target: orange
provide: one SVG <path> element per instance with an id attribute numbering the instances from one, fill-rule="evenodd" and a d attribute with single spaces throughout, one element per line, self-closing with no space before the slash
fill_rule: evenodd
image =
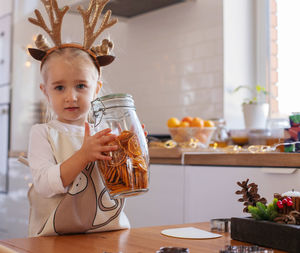
<path id="1" fill-rule="evenodd" d="M 206 135 L 202 133 L 198 133 L 196 136 L 196 137 L 199 141 L 200 142 L 206 145 L 207 140 L 207 136 Z"/>
<path id="2" fill-rule="evenodd" d="M 213 121 L 209 120 L 205 120 L 204 123 L 204 127 L 214 127 L 215 125 Z"/>
<path id="3" fill-rule="evenodd" d="M 135 135 L 131 137 L 128 142 L 128 151 L 132 153 L 132 154 L 136 156 L 140 156 L 142 155 L 142 151 L 140 146 L 139 143 L 138 137 Z"/>
<path id="4" fill-rule="evenodd" d="M 194 117 L 190 125 L 192 127 L 203 127 L 204 125 L 204 120 L 198 117 Z"/>
<path id="5" fill-rule="evenodd" d="M 182 133 L 179 133 L 175 135 L 173 139 L 174 139 L 175 142 L 180 143 L 187 141 L 186 140 L 185 135 L 182 135 Z"/>
<path id="6" fill-rule="evenodd" d="M 178 127 L 180 124 L 180 120 L 179 122 L 178 118 L 174 117 L 170 117 L 172 118 L 169 118 L 167 122 L 167 126 L 170 128 Z"/>
<path id="7" fill-rule="evenodd" d="M 185 121 L 181 121 L 179 125 L 179 127 L 188 127 L 191 125 L 189 123 Z"/>
<path id="8" fill-rule="evenodd" d="M 181 122 L 188 122 L 189 124 L 190 125 L 193 119 L 193 118 L 189 116 L 185 116 L 187 117 L 182 118 Z"/>

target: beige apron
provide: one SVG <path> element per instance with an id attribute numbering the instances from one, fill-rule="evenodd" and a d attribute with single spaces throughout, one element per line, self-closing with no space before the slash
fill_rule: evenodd
<path id="1" fill-rule="evenodd" d="M 84 170 L 80 173 L 69 188 L 68 192 L 64 194 L 59 194 L 49 198 L 45 198 L 36 192 L 33 185 L 29 190 L 28 195 L 30 206 L 29 231 L 29 236 L 40 236 L 76 233 L 86 233 L 122 229 L 129 228 L 129 222 L 123 211 L 124 203 L 125 199 L 115 200 L 111 200 L 101 178 L 97 165 L 93 162 L 88 164 Z M 68 158 L 82 146 L 83 136 L 78 134 L 61 132 L 48 124 L 49 128 L 48 138 L 50 143 L 57 163 L 61 163 Z"/>

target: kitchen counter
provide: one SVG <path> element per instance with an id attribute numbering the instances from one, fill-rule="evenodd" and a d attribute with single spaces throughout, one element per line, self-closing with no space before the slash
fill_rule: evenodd
<path id="1" fill-rule="evenodd" d="M 278 152 L 262 153 L 243 153 L 245 152 L 237 153 L 221 153 L 210 151 L 212 152 L 202 152 L 198 150 L 188 149 L 182 149 L 177 147 L 173 148 L 155 147 L 149 147 L 150 159 L 150 164 L 172 164 L 193 165 L 224 166 L 234 166 L 257 167 L 274 167 L 278 168 L 282 167 L 295 168 L 300 168 L 300 153 L 282 153 Z"/>
<path id="2" fill-rule="evenodd" d="M 79 253 L 83 252 L 96 253 L 110 252 L 119 253 L 117 252 L 132 253 L 142 252 L 145 253 L 154 253 L 161 247 L 184 247 L 189 248 L 190 252 L 193 253 L 199 252 L 204 253 L 219 252 L 219 250 L 224 249 L 225 245 L 249 245 L 249 244 L 237 241 L 231 240 L 229 233 L 220 233 L 222 237 L 214 239 L 199 240 L 195 239 L 182 239 L 164 236 L 160 233 L 163 229 L 183 227 L 194 227 L 208 231 L 210 230 L 209 223 L 197 223 L 165 226 L 161 226 L 138 228 L 134 228 L 126 230 L 78 235 L 56 236 L 29 238 L 24 238 L 4 240 L 0 240 L 0 245 L 6 248 L 0 248 L 0 252 L 19 252 L 23 253 L 28 252 L 32 253 L 37 252 L 50 253 L 75 252 Z M 274 253 L 280 253 L 284 251 L 274 250 Z"/>

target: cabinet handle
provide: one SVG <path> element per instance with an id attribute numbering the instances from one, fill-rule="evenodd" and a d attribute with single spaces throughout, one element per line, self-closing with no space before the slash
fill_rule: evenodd
<path id="1" fill-rule="evenodd" d="M 296 168 L 282 168 L 278 167 L 280 168 L 263 168 L 261 169 L 263 173 L 270 174 L 292 174 L 298 169 Z"/>
<path id="2" fill-rule="evenodd" d="M 1 111 L 1 115 L 3 115 L 8 114 L 9 110 L 7 109 L 2 109 Z"/>
<path id="3" fill-rule="evenodd" d="M 1 37 L 4 37 L 5 33 L 3 30 L 0 34 Z"/>

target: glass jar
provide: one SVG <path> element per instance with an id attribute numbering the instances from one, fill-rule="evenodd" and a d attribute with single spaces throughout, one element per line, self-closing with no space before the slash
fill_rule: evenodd
<path id="1" fill-rule="evenodd" d="M 288 118 L 269 118 L 267 122 L 267 129 L 271 130 L 270 131 L 270 135 L 267 140 L 266 145 L 271 146 L 276 146 L 276 151 L 283 152 L 284 152 L 284 150 L 285 144 L 284 146 L 285 139 L 284 135 L 285 129 L 289 128 L 290 127 L 290 123 Z"/>
<path id="2" fill-rule="evenodd" d="M 270 137 L 271 133 L 269 129 L 252 129 L 254 130 L 249 130 L 249 144 L 252 145 L 267 145 L 267 139 Z"/>
<path id="3" fill-rule="evenodd" d="M 116 140 L 108 145 L 118 145 L 119 149 L 109 153 L 112 159 L 108 161 L 99 160 L 98 165 L 101 175 L 111 197 L 116 198 L 127 197 L 137 195 L 148 191 L 149 181 L 149 158 L 147 142 L 143 129 L 136 113 L 134 101 L 131 95 L 127 94 L 111 94 L 95 99 L 97 100 L 92 101 L 92 106 L 95 123 L 95 131 L 97 132 L 103 129 L 108 128 L 112 129 L 111 133 L 117 135 Z"/>
<path id="4" fill-rule="evenodd" d="M 226 123 L 224 119 L 222 118 L 216 118 L 210 120 L 213 121 L 216 127 L 216 131 L 215 131 L 211 140 L 211 142 L 212 146 L 216 145 L 218 147 L 226 147 L 228 142 L 228 137 L 229 139 L 228 133 L 226 127 Z"/>

